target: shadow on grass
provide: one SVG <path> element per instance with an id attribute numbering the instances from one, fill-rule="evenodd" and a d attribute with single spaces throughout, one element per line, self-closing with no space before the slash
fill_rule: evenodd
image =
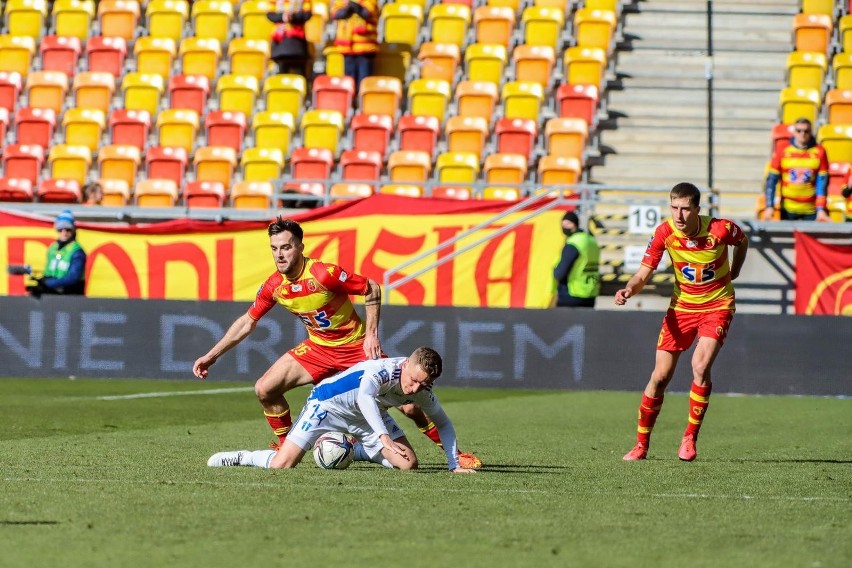
<path id="1" fill-rule="evenodd" d="M 547 474 L 561 474 L 569 471 L 573 468 L 563 466 L 542 465 L 530 464 L 522 465 L 512 464 L 487 464 L 477 471 L 485 473 L 524 473 Z M 426 464 L 421 464 L 418 471 L 426 471 L 430 472 L 439 471 L 447 471 L 446 465 Z"/>
<path id="2" fill-rule="evenodd" d="M 0 520 L 0 525 L 13 526 L 20 526 L 43 525 L 57 525 L 61 523 L 54 521 L 35 520 L 31 521 L 20 521 Z"/>
<path id="3" fill-rule="evenodd" d="M 714 460 L 717 461 L 723 461 L 733 463 L 788 463 L 793 464 L 797 463 L 806 464 L 852 464 L 852 460 L 828 459 L 731 459 L 727 460 Z"/>

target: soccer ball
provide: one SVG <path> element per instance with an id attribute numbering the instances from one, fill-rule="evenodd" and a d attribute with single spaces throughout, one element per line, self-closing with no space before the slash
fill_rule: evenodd
<path id="1" fill-rule="evenodd" d="M 355 441 L 352 436 L 338 432 L 332 432 L 323 434 L 319 437 L 314 445 L 313 452 L 313 456 L 317 466 L 323 469 L 346 469 L 354 461 L 355 453 L 354 445 Z"/>

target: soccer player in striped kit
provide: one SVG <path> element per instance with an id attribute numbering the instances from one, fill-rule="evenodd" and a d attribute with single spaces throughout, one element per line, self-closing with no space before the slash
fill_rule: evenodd
<path id="1" fill-rule="evenodd" d="M 688 423 L 682 439 L 678 455 L 683 462 L 696 459 L 696 440 L 708 407 L 711 390 L 711 367 L 724 342 L 735 311 L 733 282 L 739 275 L 747 254 L 748 241 L 740 227 L 728 220 L 699 215 L 701 193 L 695 185 L 686 182 L 675 185 L 670 194 L 671 218 L 657 227 L 646 251 L 640 268 L 623 289 L 615 294 L 615 303 L 620 306 L 641 291 L 656 269 L 664 252 L 668 252 L 673 263 L 676 281 L 672 300 L 663 321 L 657 345 L 655 368 L 645 389 L 639 408 L 637 444 L 623 459 L 629 461 L 646 459 L 652 430 L 663 403 L 665 389 L 671 380 L 681 353 L 691 347 L 697 335 L 698 341 L 692 360 L 693 380 L 690 393 Z M 732 258 L 728 259 L 728 246 L 734 246 Z"/>

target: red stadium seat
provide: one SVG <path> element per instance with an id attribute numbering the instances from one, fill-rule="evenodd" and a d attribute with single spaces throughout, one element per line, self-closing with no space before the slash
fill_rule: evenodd
<path id="1" fill-rule="evenodd" d="M 9 144 L 4 147 L 2 153 L 3 170 L 6 177 L 28 179 L 34 186 L 38 181 L 39 175 L 45 160 L 45 154 L 44 149 L 40 146 L 35 145 Z"/>
<path id="2" fill-rule="evenodd" d="M 151 179 L 166 179 L 174 182 L 179 187 L 183 181 L 188 162 L 188 156 L 185 150 L 181 148 L 175 148 L 155 146 L 149 148 L 146 153 L 145 158 L 147 173 L 147 177 Z"/>
<path id="3" fill-rule="evenodd" d="M 340 113 L 345 119 L 351 113 L 355 90 L 353 77 L 346 76 L 336 77 L 338 76 L 319 75 L 314 79 L 312 89 L 312 108 L 322 110 L 334 110 Z"/>
<path id="4" fill-rule="evenodd" d="M 37 199 L 40 202 L 53 203 L 80 203 L 82 200 L 80 186 L 78 180 L 66 179 L 45 179 L 39 185 L 37 193 Z"/>
<path id="5" fill-rule="evenodd" d="M 309 180 L 326 180 L 330 175 L 334 161 L 331 151 L 325 148 L 298 148 L 293 151 L 291 155 L 291 174 L 294 179 Z"/>
<path id="6" fill-rule="evenodd" d="M 7 109 L 0 107 L 0 142 L 5 143 L 5 139 L 8 128 L 9 122 L 9 112 Z"/>
<path id="7" fill-rule="evenodd" d="M 464 200 L 471 199 L 472 196 L 471 187 L 437 186 L 432 189 L 431 197 L 436 198 L 451 199 Z"/>
<path id="8" fill-rule="evenodd" d="M 177 109 L 186 109 L 193 110 L 201 116 L 205 113 L 210 89 L 209 79 L 202 75 L 174 75 L 169 79 L 168 88 L 170 104 L 170 108 Z"/>
<path id="9" fill-rule="evenodd" d="M 846 162 L 834 162 L 829 164 L 829 183 L 827 191 L 829 196 L 840 196 L 842 187 L 849 182 L 850 172 L 850 163 Z"/>
<path id="10" fill-rule="evenodd" d="M 323 183 L 305 182 L 290 182 L 284 184 L 283 191 L 287 193 L 308 196 L 314 196 L 320 199 L 298 200 L 278 199 L 278 207 L 294 207 L 303 206 L 312 207 L 318 204 L 319 200 L 325 197 L 325 191 Z"/>
<path id="11" fill-rule="evenodd" d="M 223 206 L 226 198 L 226 193 L 223 184 L 217 182 L 205 181 L 193 181 L 187 183 L 185 187 L 183 196 L 184 202 L 187 207 L 203 208 L 218 208 Z"/>
<path id="12" fill-rule="evenodd" d="M 112 144 L 126 145 L 134 146 L 143 151 L 147 145 L 147 141 L 150 130 L 151 122 L 150 116 L 148 112 L 143 110 L 133 110 L 117 109 L 110 114 L 109 121 L 109 127 L 111 134 L 111 140 Z"/>
<path id="13" fill-rule="evenodd" d="M 51 144 L 56 124 L 56 114 L 52 109 L 23 107 L 16 112 L 15 121 L 18 144 L 37 145 L 47 149 Z"/>
<path id="14" fill-rule="evenodd" d="M 371 150 L 376 151 L 383 156 L 386 154 L 393 128 L 393 122 L 390 116 L 382 115 L 374 115 L 356 114 L 352 119 L 351 124 L 351 128 L 353 132 L 353 148 L 356 150 Z"/>
<path id="15" fill-rule="evenodd" d="M 440 122 L 435 116 L 418 116 L 406 115 L 401 117 L 398 125 L 399 137 L 399 150 L 420 151 L 433 155 L 440 130 Z"/>
<path id="16" fill-rule="evenodd" d="M 513 119 L 504 118 L 497 121 L 495 128 L 495 134 L 497 141 L 497 153 L 510 153 L 519 154 L 529 158 L 534 148 L 538 133 L 537 125 L 535 121 L 528 119 L 519 118 Z"/>
<path id="17" fill-rule="evenodd" d="M 0 201 L 13 202 L 29 202 L 33 201 L 32 183 L 29 179 L 2 177 L 0 180 Z"/>
<path id="18" fill-rule="evenodd" d="M 105 72 L 113 75 L 117 78 L 122 76 L 127 49 L 126 42 L 123 38 L 115 37 L 94 36 L 89 38 L 86 44 L 86 49 L 89 71 Z"/>
<path id="19" fill-rule="evenodd" d="M 245 115 L 241 112 L 237 111 L 212 111 L 207 114 L 204 123 L 207 134 L 207 145 L 214 146 L 225 146 L 232 147 L 237 153 L 241 152 L 243 140 L 247 127 Z"/>
<path id="20" fill-rule="evenodd" d="M 382 169 L 382 155 L 375 151 L 348 150 L 343 152 L 340 159 L 340 166 L 343 180 L 348 181 L 369 181 L 378 180 Z"/>
<path id="21" fill-rule="evenodd" d="M 17 103 L 17 100 L 22 88 L 22 79 L 20 74 L 16 72 L 0 72 L 0 108 L 3 108 L 10 112 L 14 111 Z"/>
<path id="22" fill-rule="evenodd" d="M 59 71 L 71 76 L 76 72 L 78 60 L 82 50 L 80 39 L 76 37 L 64 37 L 51 35 L 42 38 L 39 50 L 42 58 L 42 70 Z"/>
<path id="23" fill-rule="evenodd" d="M 579 85 L 563 84 L 558 87 L 556 95 L 559 117 L 578 118 L 583 118 L 590 127 L 596 125 L 597 111 L 599 100 L 599 95 L 598 88 L 593 85 Z"/>

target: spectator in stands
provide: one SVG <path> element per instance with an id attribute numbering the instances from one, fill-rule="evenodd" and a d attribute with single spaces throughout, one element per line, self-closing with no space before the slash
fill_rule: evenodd
<path id="1" fill-rule="evenodd" d="M 272 35 L 271 59 L 277 64 L 281 74 L 298 74 L 308 78 L 309 74 L 308 66 L 310 58 L 310 53 L 305 30 L 305 25 L 312 16 L 312 7 L 311 0 L 281 0 L 277 3 L 279 11 L 267 13 L 267 19 L 274 23 L 278 24 Z"/>
<path id="2" fill-rule="evenodd" d="M 86 254 L 76 239 L 76 226 L 74 217 L 70 210 L 65 210 L 56 218 L 54 226 L 57 232 L 57 240 L 49 246 L 47 253 L 46 266 L 42 277 L 35 278 L 36 284 L 27 287 L 27 291 L 37 297 L 44 294 L 84 295 L 85 282 Z"/>
<path id="3" fill-rule="evenodd" d="M 562 230 L 567 238 L 558 263 L 554 269 L 553 274 L 557 289 L 556 307 L 593 307 L 600 290 L 600 277 L 599 268 L 600 248 L 594 237 L 587 232 L 581 230 L 578 215 L 574 212 L 566 212 L 562 220 Z"/>
<path id="4" fill-rule="evenodd" d="M 765 188 L 766 205 L 762 215 L 763 220 L 772 220 L 774 210 L 776 186 L 781 182 L 781 199 L 780 216 L 781 220 L 806 220 L 831 221 L 826 209 L 826 201 L 829 173 L 829 165 L 825 149 L 814 140 L 812 122 L 805 118 L 798 118 L 795 123 L 790 145 L 773 154 Z"/>
<path id="5" fill-rule="evenodd" d="M 84 205 L 94 206 L 101 205 L 104 195 L 103 188 L 99 182 L 92 182 L 84 186 L 82 191 L 83 195 L 83 201 Z"/>
<path id="6" fill-rule="evenodd" d="M 332 6 L 331 20 L 337 20 L 337 32 L 334 44 L 339 47 L 344 58 L 344 74 L 353 78 L 357 94 L 361 82 L 364 78 L 372 75 L 375 57 L 379 49 L 377 38 L 377 26 L 379 18 L 379 12 L 376 0 L 335 0 Z"/>
<path id="7" fill-rule="evenodd" d="M 846 204 L 845 217 L 847 223 L 852 221 L 852 185 L 847 184 L 842 187 L 841 194 L 846 200 Z"/>

